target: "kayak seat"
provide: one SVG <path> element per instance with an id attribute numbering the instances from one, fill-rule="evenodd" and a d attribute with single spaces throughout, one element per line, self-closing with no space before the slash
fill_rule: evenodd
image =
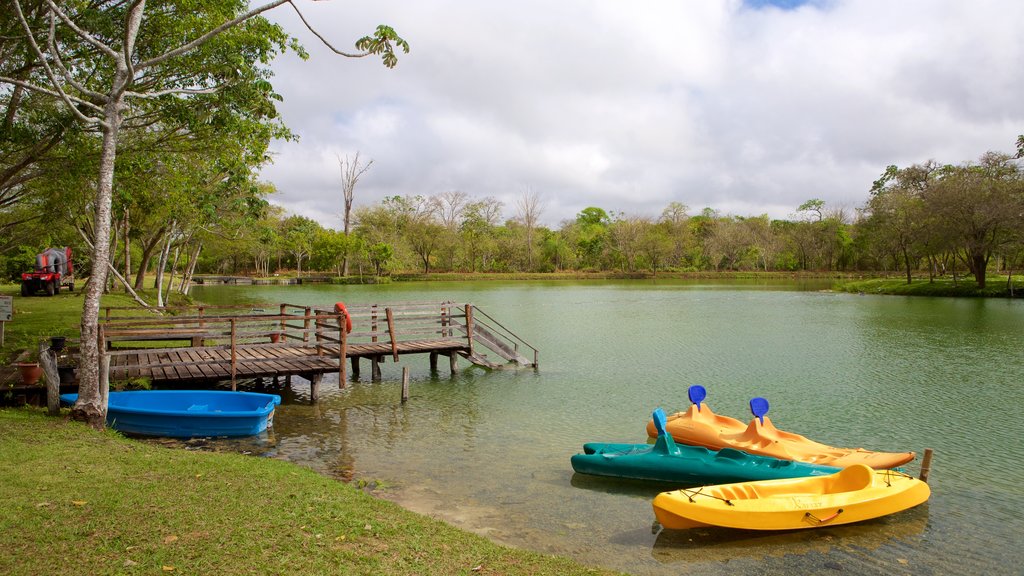
<path id="1" fill-rule="evenodd" d="M 864 464 L 855 464 L 847 467 L 836 474 L 830 477 L 830 481 L 825 488 L 824 493 L 835 493 L 848 492 L 862 490 L 871 486 L 875 475 L 873 470 L 868 466 Z"/>

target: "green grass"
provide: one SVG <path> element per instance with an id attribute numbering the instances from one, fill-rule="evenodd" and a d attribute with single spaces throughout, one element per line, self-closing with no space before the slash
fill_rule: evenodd
<path id="1" fill-rule="evenodd" d="M 854 293 L 923 296 L 952 297 L 1012 297 L 1007 285 L 1007 275 L 988 275 L 985 289 L 980 289 L 972 277 L 959 277 L 955 283 L 951 277 L 937 278 L 930 282 L 928 278 L 914 278 L 912 283 L 908 284 L 905 278 L 880 278 L 835 284 L 835 290 Z M 1014 275 L 1013 280 L 1013 297 L 1024 297 L 1024 276 Z"/>
<path id="2" fill-rule="evenodd" d="M 38 343 L 53 336 L 65 336 L 76 339 L 79 335 L 82 309 L 84 297 L 82 291 L 70 292 L 65 290 L 55 296 L 49 297 L 40 295 L 28 297 L 20 297 L 20 286 L 16 284 L 2 284 L 0 288 L 0 294 L 14 296 L 14 316 L 11 322 L 6 323 L 4 344 L 0 349 L 0 362 L 7 363 L 12 362 L 21 350 L 28 350 L 32 358 L 38 357 Z M 138 306 L 132 298 L 123 292 L 115 292 L 103 296 L 101 303 L 104 306 Z M 182 305 L 192 302 L 188 297 L 177 294 L 172 294 L 173 305 Z M 155 303 L 155 290 L 141 291 L 142 297 L 151 303 Z M 133 313 L 141 314 L 141 307 Z"/>
<path id="3" fill-rule="evenodd" d="M 99 433 L 81 424 L 43 416 L 41 410 L 0 409 L 0 532 L 5 536 L 0 561 L 0 574 L 80 575 L 85 574 L 210 574 L 227 575 L 304 574 L 604 574 L 608 572 L 589 569 L 566 559 L 503 547 L 439 521 L 409 511 L 350 486 L 286 462 L 235 454 L 183 451 L 125 439 L 110 431 Z"/>

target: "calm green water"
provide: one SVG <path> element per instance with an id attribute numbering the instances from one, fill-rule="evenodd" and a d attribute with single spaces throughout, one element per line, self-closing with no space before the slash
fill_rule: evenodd
<path id="1" fill-rule="evenodd" d="M 430 373 L 425 355 L 383 365 L 384 382 L 370 384 L 368 367 L 344 391 L 325 378 L 325 398 L 316 406 L 308 406 L 308 385 L 298 383 L 277 414 L 271 436 L 235 447 L 289 460 L 339 478 L 379 481 L 378 495 L 513 546 L 569 556 L 585 563 L 641 574 L 786 574 L 825 570 L 857 574 L 1019 574 L 1024 555 L 1018 544 L 1024 525 L 1024 449 L 1020 441 L 1024 403 L 1024 302 L 863 296 L 806 290 L 815 286 L 750 284 L 712 285 L 672 281 L 578 283 L 557 282 L 392 284 L 387 286 L 199 287 L 195 296 L 211 303 L 240 299 L 315 304 L 451 300 L 476 304 L 541 350 L 539 370 L 487 371 L 462 363 L 457 374 Z M 645 441 L 644 426 L 653 408 L 685 409 L 687 387 L 698 382 L 709 390 L 708 403 L 717 412 L 747 420 L 747 400 L 756 394 L 770 399 L 775 425 L 829 444 L 895 451 L 934 448 L 931 501 L 911 511 L 856 525 L 790 533 L 765 534 L 715 530 L 659 531 L 650 504 L 657 487 L 574 475 L 568 461 L 585 441 Z M 405 406 L 399 403 L 401 365 L 412 368 L 412 397 Z M 906 468 L 917 474 L 920 459 Z"/>

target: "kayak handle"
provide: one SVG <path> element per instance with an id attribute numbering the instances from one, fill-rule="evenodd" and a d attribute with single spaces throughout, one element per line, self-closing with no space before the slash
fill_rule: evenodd
<path id="1" fill-rule="evenodd" d="M 827 517 L 819 518 L 808 512 L 805 513 L 805 518 L 811 518 L 819 524 L 823 524 L 833 520 L 839 516 L 844 510 L 840 508 L 833 514 Z"/>

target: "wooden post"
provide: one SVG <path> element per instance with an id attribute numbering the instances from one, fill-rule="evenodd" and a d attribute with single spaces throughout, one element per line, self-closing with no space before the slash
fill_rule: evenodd
<path id="1" fill-rule="evenodd" d="M 930 472 L 931 461 L 933 453 L 933 449 L 927 448 L 924 453 L 922 461 L 919 479 L 922 481 L 927 483 Z"/>
<path id="2" fill-rule="evenodd" d="M 399 362 L 399 357 L 397 349 L 397 343 L 395 335 L 395 329 L 394 324 L 393 313 L 392 308 L 388 307 L 385 309 L 391 346 L 394 361 Z"/>
<path id="3" fill-rule="evenodd" d="M 455 352 L 450 352 L 449 354 L 450 366 L 450 370 L 453 375 L 457 372 L 457 356 Z"/>
<path id="4" fill-rule="evenodd" d="M 56 416 L 60 414 L 59 395 L 59 389 L 60 381 L 56 358 L 56 355 L 45 342 L 41 342 L 39 346 L 39 361 L 45 373 L 47 394 L 47 413 L 51 416 Z"/>
<path id="5" fill-rule="evenodd" d="M 436 372 L 437 370 L 438 358 L 438 354 L 435 350 L 435 352 L 430 352 L 429 356 L 430 368 L 431 372 Z"/>
<path id="6" fill-rule="evenodd" d="M 468 342 L 469 354 L 473 355 L 473 308 L 471 304 L 465 304 L 467 338 Z M 454 362 L 454 354 L 452 357 Z"/>
<path id="7" fill-rule="evenodd" d="M 371 359 L 371 380 L 376 382 L 382 379 L 380 365 L 381 357 L 379 356 L 373 356 Z"/>
<path id="8" fill-rule="evenodd" d="M 360 368 L 359 357 L 353 356 L 351 359 L 351 371 L 354 379 L 359 379 L 360 375 Z"/>
<path id="9" fill-rule="evenodd" d="M 378 342 L 377 332 L 378 328 L 377 319 L 377 311 L 378 305 L 374 303 L 371 307 L 371 329 L 372 335 L 371 342 Z"/>
<path id="10" fill-rule="evenodd" d="M 344 388 L 346 385 L 346 367 L 347 343 L 346 318 L 348 314 L 340 314 L 338 318 L 339 328 L 339 347 L 338 366 L 339 388 Z"/>
<path id="11" fill-rule="evenodd" d="M 314 318 L 315 334 L 316 347 L 317 351 L 317 356 L 322 356 L 323 352 L 321 345 L 322 339 L 322 334 L 321 330 L 322 326 L 318 314 L 318 316 Z"/>
<path id="12" fill-rule="evenodd" d="M 309 331 L 310 323 L 311 307 L 306 307 L 305 310 L 304 328 L 303 337 L 303 341 L 304 345 L 308 344 L 309 340 Z"/>
<path id="13" fill-rule="evenodd" d="M 105 336 L 105 326 L 99 325 L 97 335 L 99 340 L 99 344 L 98 348 L 100 352 L 99 365 L 99 390 L 101 410 L 105 420 L 108 409 L 109 385 L 109 370 L 111 359 L 106 353 L 107 349 L 107 344 Z"/>
<path id="14" fill-rule="evenodd" d="M 282 343 L 286 341 L 286 322 L 284 317 L 286 314 L 287 305 L 282 303 L 279 308 L 279 313 L 281 317 L 279 323 L 279 329 L 281 333 L 280 340 Z"/>
<path id="15" fill-rule="evenodd" d="M 111 357 L 105 353 L 101 353 L 100 366 L 100 384 L 99 388 L 102 411 L 105 420 L 108 410 L 109 388 L 109 380 Z"/>
<path id="16" fill-rule="evenodd" d="M 236 363 L 236 319 L 232 318 L 230 322 L 231 333 L 230 337 L 231 359 L 231 387 L 232 391 L 237 391 L 236 382 L 236 372 L 237 368 Z"/>
<path id="17" fill-rule="evenodd" d="M 200 333 L 205 329 L 204 310 L 204 306 L 198 306 L 198 315 L 200 319 L 199 323 Z M 192 347 L 199 347 L 204 346 L 204 339 L 201 337 L 194 337 L 192 340 Z"/>
<path id="18" fill-rule="evenodd" d="M 319 388 L 320 382 L 322 378 L 322 374 L 317 373 L 309 376 L 310 384 L 310 396 L 313 403 L 317 402 L 319 398 Z"/>
<path id="19" fill-rule="evenodd" d="M 402 382 L 401 402 L 404 403 L 408 400 L 409 396 L 409 380 L 410 374 L 408 366 L 403 367 Z"/>
<path id="20" fill-rule="evenodd" d="M 447 338 L 449 334 L 448 325 L 449 327 L 449 309 L 447 305 L 442 305 L 441 312 L 441 334 L 442 338 Z"/>

